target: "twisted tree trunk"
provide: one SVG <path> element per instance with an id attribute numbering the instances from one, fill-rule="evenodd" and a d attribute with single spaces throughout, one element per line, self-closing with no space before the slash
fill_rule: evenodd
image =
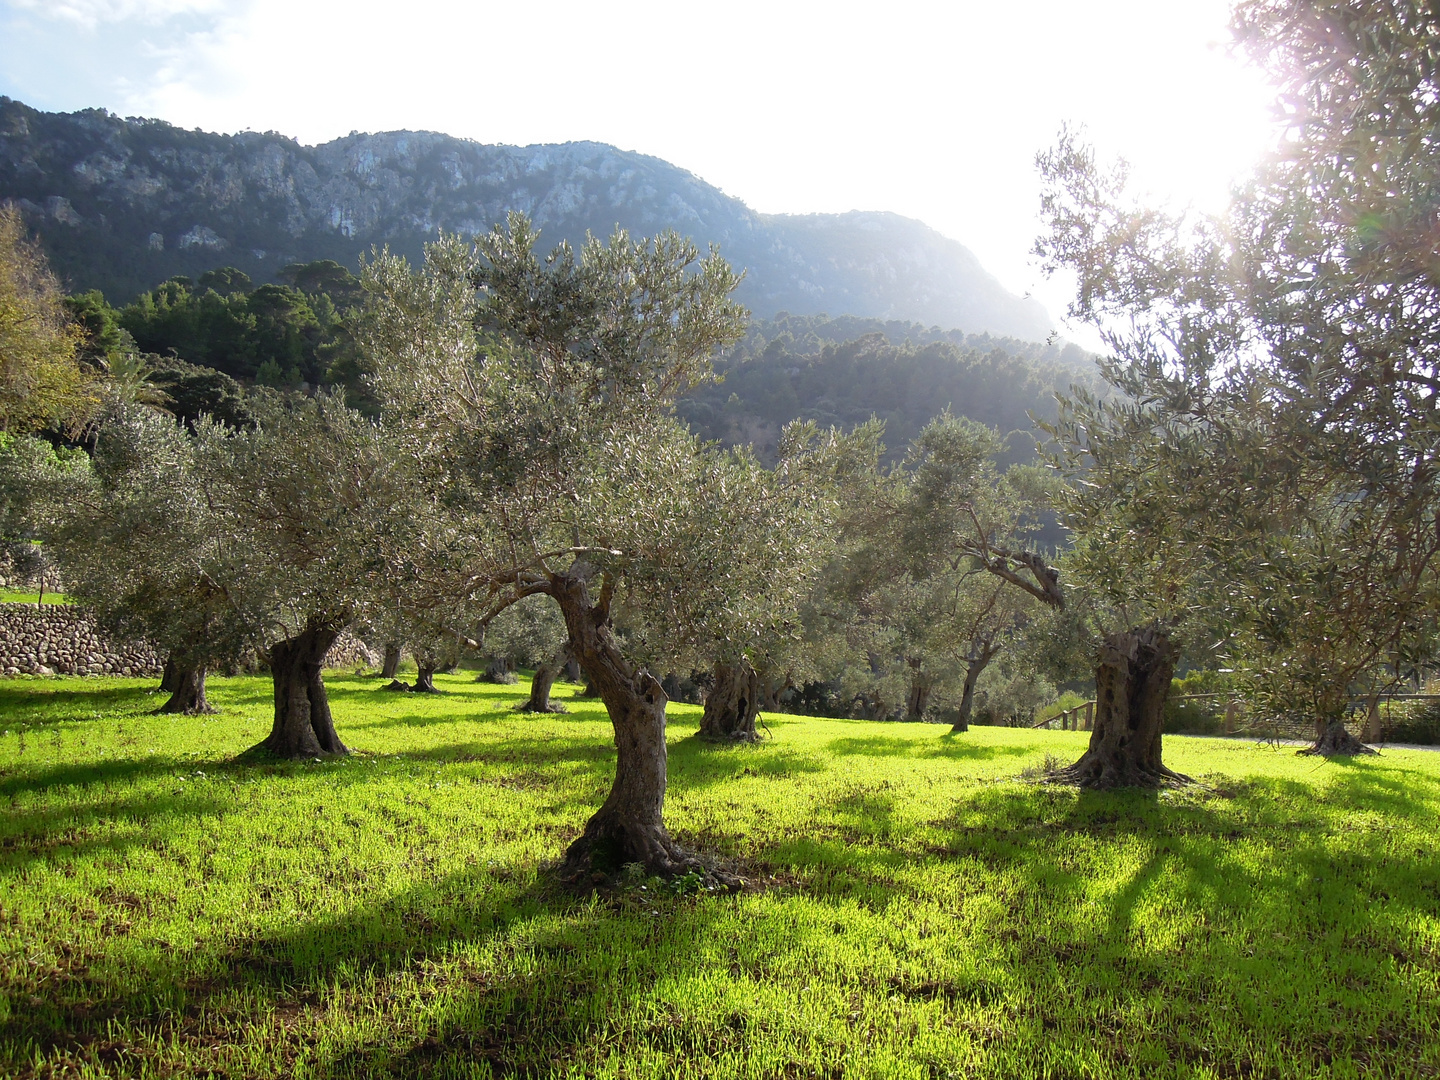
<path id="1" fill-rule="evenodd" d="M 1341 693 L 1331 693 L 1316 704 L 1316 741 L 1313 745 L 1298 752 L 1302 755 L 1327 756 L 1351 756 L 1377 753 L 1348 732 L 1345 723 L 1345 711 L 1348 704 L 1348 696 Z M 1378 719 L 1378 704 L 1375 710 Z"/>
<path id="2" fill-rule="evenodd" d="M 392 642 L 385 645 L 381 674 L 383 679 L 395 680 L 401 658 L 402 649 L 400 644 Z"/>
<path id="3" fill-rule="evenodd" d="M 162 673 L 161 681 L 158 689 L 162 692 L 175 693 L 178 670 L 175 654 L 171 651 L 167 657 Z"/>
<path id="4" fill-rule="evenodd" d="M 188 715 L 209 714 L 217 711 L 208 702 L 206 694 L 206 664 L 193 661 L 177 660 L 173 654 L 167 662 L 166 677 L 170 683 L 171 696 L 158 711 L 163 714 L 184 714 Z"/>
<path id="5" fill-rule="evenodd" d="M 412 692 L 436 694 L 441 693 L 434 685 L 433 678 L 439 667 L 439 663 L 433 658 L 416 656 L 417 672 L 415 683 L 411 688 Z"/>
<path id="6" fill-rule="evenodd" d="M 532 679 L 530 696 L 526 703 L 520 707 L 520 711 L 535 713 L 562 713 L 569 712 L 564 705 L 550 701 L 550 692 L 556 678 L 567 662 L 569 654 L 569 645 L 563 647 L 555 656 L 539 665 Z"/>
<path id="7" fill-rule="evenodd" d="M 1163 713 L 1168 696 L 1178 650 L 1160 624 L 1152 623 L 1109 635 L 1101 648 L 1096 670 L 1096 715 L 1088 749 L 1076 763 L 1054 774 L 1055 779 L 1072 782 L 1084 788 L 1103 789 L 1128 786 L 1153 787 L 1191 780 L 1164 767 L 1161 756 Z"/>
<path id="8" fill-rule="evenodd" d="M 973 711 L 974 696 L 979 677 L 997 654 L 999 649 L 992 641 L 982 638 L 979 648 L 972 647 L 967 660 L 966 673 L 957 718 L 952 726 L 951 733 L 960 733 L 968 731 L 969 721 Z"/>
<path id="9" fill-rule="evenodd" d="M 348 753 L 335 731 L 322 674 L 322 666 L 325 656 L 338 635 L 340 627 L 312 620 L 297 636 L 275 643 L 268 652 L 274 687 L 274 720 L 271 733 L 257 748 L 278 757 L 296 759 Z"/>
<path id="10" fill-rule="evenodd" d="M 923 721 L 925 713 L 928 709 L 933 688 L 933 680 L 923 669 L 923 662 L 917 658 L 909 658 L 908 663 L 912 673 L 906 704 L 906 720 L 914 722 Z"/>
<path id="11" fill-rule="evenodd" d="M 590 599 L 587 568 L 581 562 L 566 572 L 551 575 L 548 592 L 558 602 L 566 622 L 572 651 L 604 702 L 614 728 L 617 752 L 616 777 L 607 799 L 568 849 L 560 870 L 562 878 L 574 883 L 613 873 L 628 863 L 640 863 L 650 872 L 669 877 L 704 868 L 699 859 L 672 840 L 662 820 L 666 785 L 665 696 L 658 680 L 646 669 L 633 669 L 621 652 L 609 622 L 610 587 L 603 589 L 598 604 Z"/>
<path id="12" fill-rule="evenodd" d="M 755 724 L 759 711 L 761 690 L 759 676 L 746 659 L 742 658 L 736 663 L 715 662 L 713 672 L 715 685 L 706 697 L 699 733 L 702 738 L 720 741 L 743 742 L 758 741 Z"/>
<path id="13" fill-rule="evenodd" d="M 568 648 L 567 651 L 567 659 L 564 667 L 565 677 L 565 681 L 574 684 L 579 683 L 581 679 L 581 670 L 579 664 L 573 657 L 568 655 Z"/>

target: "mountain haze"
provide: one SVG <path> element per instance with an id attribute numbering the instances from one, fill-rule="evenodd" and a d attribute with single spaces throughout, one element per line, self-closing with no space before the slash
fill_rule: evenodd
<path id="1" fill-rule="evenodd" d="M 526 211 L 543 231 L 542 242 L 579 241 L 587 230 L 606 237 L 617 224 L 640 236 L 670 227 L 720 251 L 747 275 L 739 296 L 760 318 L 781 312 L 875 317 L 1039 341 L 1053 329 L 1041 305 L 1007 292 L 964 246 L 909 218 L 879 212 L 797 215 L 762 215 L 691 174 L 659 159 L 591 142 L 520 147 L 487 145 L 430 132 L 359 133 L 310 147 L 275 133 L 212 134 L 145 119 L 121 119 L 102 110 L 48 114 L 0 96 L 0 197 L 21 207 L 62 278 L 75 290 L 98 288 L 120 303 L 167 277 L 233 264 L 263 282 L 290 262 L 329 258 L 354 267 L 360 252 L 385 244 L 414 258 L 440 229 L 469 233 L 487 230 L 510 210 Z"/>

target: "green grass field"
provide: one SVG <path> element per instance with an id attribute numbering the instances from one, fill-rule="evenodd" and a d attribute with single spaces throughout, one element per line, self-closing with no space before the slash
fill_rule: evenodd
<path id="1" fill-rule="evenodd" d="M 46 591 L 42 597 L 38 590 L 21 590 L 6 588 L 0 588 L 0 603 L 22 603 L 35 605 L 42 603 L 46 605 L 63 605 L 68 603 L 68 599 L 65 594 Z"/>
<path id="2" fill-rule="evenodd" d="M 246 1076 L 1145 1077 L 1436 1076 L 1440 1065 L 1440 755 L 1414 750 L 1327 764 L 1248 742 L 1167 738 L 1167 762 L 1207 783 L 1184 792 L 1085 794 L 1017 779 L 1046 758 L 1078 756 L 1086 734 L 982 728 L 950 738 L 941 727 L 768 717 L 773 737 L 757 747 L 712 747 L 694 738 L 698 709 L 672 705 L 669 825 L 681 840 L 737 867 L 751 882 L 740 895 L 678 893 L 661 881 L 633 878 L 617 892 L 578 899 L 558 891 L 544 873 L 605 795 L 614 763 L 609 726 L 599 705 L 583 703 L 569 716 L 537 719 L 511 712 L 526 687 L 475 684 L 468 675 L 437 679 L 445 697 L 382 694 L 378 680 L 331 677 L 334 712 L 352 758 L 290 765 L 239 765 L 233 757 L 268 731 L 269 682 L 257 678 L 213 679 L 214 718 L 151 716 L 160 699 L 135 680 L 23 679 L 0 681 L 0 1076 Z"/>

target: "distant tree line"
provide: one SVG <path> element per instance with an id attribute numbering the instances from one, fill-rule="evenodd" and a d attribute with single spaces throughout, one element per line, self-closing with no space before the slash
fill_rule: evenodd
<path id="1" fill-rule="evenodd" d="M 678 402 L 677 413 L 702 437 L 728 445 L 749 444 L 763 457 L 773 453 L 782 428 L 792 420 L 812 420 L 824 426 L 852 427 L 873 418 L 884 421 L 891 459 L 898 457 L 931 419 L 946 410 L 997 429 L 1006 442 L 999 452 L 1005 462 L 1031 459 L 1035 443 L 1031 416 L 1054 419 L 1057 395 L 1076 385 L 1095 388 L 1099 378 L 1093 360 L 1074 343 L 1031 343 L 873 319 L 783 316 L 750 322 L 744 338 L 715 362 L 719 380 L 700 386 Z"/>

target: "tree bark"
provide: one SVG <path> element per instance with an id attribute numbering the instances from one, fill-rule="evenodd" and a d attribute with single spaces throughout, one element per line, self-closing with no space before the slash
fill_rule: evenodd
<path id="1" fill-rule="evenodd" d="M 719 741 L 742 742 L 758 742 L 755 724 L 759 711 L 761 691 L 759 676 L 746 659 L 742 658 L 736 663 L 715 662 L 713 671 L 715 684 L 706 698 L 699 733 L 702 738 Z"/>
<path id="2" fill-rule="evenodd" d="M 1378 743 L 1384 741 L 1385 727 L 1382 716 L 1378 696 L 1372 696 L 1369 700 L 1368 705 L 1366 726 L 1362 734 L 1362 741 L 1366 743 Z"/>
<path id="3" fill-rule="evenodd" d="M 917 658 L 910 658 L 907 662 L 912 672 L 906 700 L 906 720 L 912 722 L 923 721 L 924 715 L 928 708 L 933 687 L 933 681 L 923 669 L 923 661 Z"/>
<path id="4" fill-rule="evenodd" d="M 275 643 L 268 652 L 274 687 L 274 720 L 271 733 L 257 748 L 280 758 L 297 759 L 349 753 L 335 731 L 322 674 L 323 659 L 338 635 L 340 627 L 312 621 L 297 636 Z"/>
<path id="5" fill-rule="evenodd" d="M 167 657 L 163 670 L 159 691 L 173 694 L 176 689 L 176 682 L 178 674 L 178 669 L 175 656 L 172 651 Z"/>
<path id="6" fill-rule="evenodd" d="M 398 643 L 391 642 L 385 645 L 381 674 L 383 679 L 395 680 L 401 658 L 402 649 Z"/>
<path id="7" fill-rule="evenodd" d="M 633 669 L 623 656 L 610 626 L 608 588 L 602 590 L 599 603 L 591 602 L 584 563 L 579 563 L 566 572 L 552 575 L 548 591 L 559 605 L 566 622 L 572 652 L 604 702 L 614 729 L 617 757 L 615 780 L 606 800 L 568 849 L 560 870 L 562 878 L 573 883 L 602 879 L 629 863 L 639 863 L 651 872 L 670 878 L 693 870 L 704 872 L 703 863 L 671 838 L 662 820 L 667 768 L 665 733 L 667 699 L 657 679 L 647 669 Z"/>
<path id="8" fill-rule="evenodd" d="M 788 674 L 780 678 L 772 678 L 762 675 L 759 682 L 760 696 L 759 707 L 760 711 L 781 712 L 781 695 L 793 687 Z"/>
<path id="9" fill-rule="evenodd" d="M 975 664 L 971 664 L 967 668 L 957 717 L 951 728 L 951 733 L 962 733 L 968 731 L 969 721 L 973 711 L 974 694 L 977 681 L 982 668 Z"/>
<path id="10" fill-rule="evenodd" d="M 217 711 L 208 702 L 206 694 L 206 666 L 202 663 L 177 661 L 173 656 L 167 662 L 167 676 L 170 682 L 171 696 L 158 711 L 163 714 L 184 714 L 188 715 L 209 714 Z"/>
<path id="11" fill-rule="evenodd" d="M 433 678 L 439 667 L 438 662 L 431 658 L 417 657 L 417 673 L 415 682 L 412 688 L 412 692 L 436 694 L 442 693 L 434 685 Z"/>
<path id="12" fill-rule="evenodd" d="M 517 681 L 511 669 L 509 657 L 490 658 L 481 680 L 504 685 L 512 684 Z"/>
<path id="13" fill-rule="evenodd" d="M 581 670 L 579 664 L 573 657 L 569 657 L 567 649 L 567 659 L 564 666 L 565 676 L 565 681 L 574 684 L 579 683 L 581 679 Z"/>
<path id="14" fill-rule="evenodd" d="M 550 700 L 550 692 L 558 674 L 562 671 L 568 659 L 569 651 L 568 645 L 560 650 L 555 656 L 539 665 L 532 679 L 530 696 L 526 703 L 520 707 L 520 711 L 534 713 L 564 713 L 569 711 L 565 706 Z"/>
<path id="15" fill-rule="evenodd" d="M 1347 731 L 1343 711 L 1335 710 L 1316 718 L 1316 742 L 1311 746 L 1296 752 L 1303 756 L 1351 756 L 1378 753 Z"/>
<path id="16" fill-rule="evenodd" d="M 1052 775 L 1054 779 L 1075 783 L 1083 788 L 1154 787 L 1191 780 L 1164 767 L 1161 754 L 1163 715 L 1178 652 L 1165 629 L 1153 623 L 1108 635 L 1101 649 L 1096 668 L 1096 716 L 1088 749 L 1076 763 Z"/>
<path id="17" fill-rule="evenodd" d="M 973 647 L 967 659 L 966 674 L 957 718 L 951 729 L 951 733 L 962 733 L 968 731 L 969 723 L 973 710 L 974 696 L 979 677 L 998 653 L 999 648 L 986 639 L 980 638 L 986 643 L 976 651 Z"/>

